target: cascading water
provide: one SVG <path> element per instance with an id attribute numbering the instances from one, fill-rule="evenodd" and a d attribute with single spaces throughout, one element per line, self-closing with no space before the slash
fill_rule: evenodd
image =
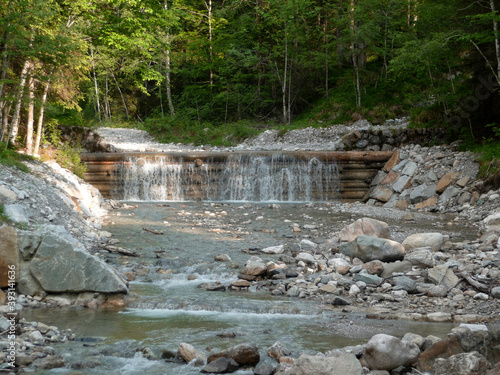
<path id="1" fill-rule="evenodd" d="M 315 157 L 307 159 L 283 154 L 262 155 L 232 155 L 223 161 L 210 159 L 202 163 L 189 163 L 180 158 L 169 156 L 155 156 L 151 158 L 130 159 L 122 164 L 120 173 L 123 190 L 121 196 L 123 200 L 157 201 L 187 201 L 191 200 L 214 201 L 287 201 L 291 202 L 310 201 L 324 201 L 338 198 L 339 184 L 338 169 L 336 163 L 323 161 Z"/>

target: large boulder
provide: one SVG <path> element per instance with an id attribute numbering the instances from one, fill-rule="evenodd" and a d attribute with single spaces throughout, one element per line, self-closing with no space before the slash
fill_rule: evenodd
<path id="1" fill-rule="evenodd" d="M 404 259 L 405 251 L 403 245 L 395 241 L 363 235 L 359 235 L 355 240 L 341 246 L 339 251 L 351 258 L 359 258 L 364 262 L 368 262 L 374 260 L 379 260 L 385 262 L 392 262 Z"/>
<path id="2" fill-rule="evenodd" d="M 403 341 L 393 336 L 382 334 L 377 334 L 371 338 L 369 342 L 364 346 L 363 356 L 370 370 L 382 370 L 391 371 L 400 366 L 408 366 L 416 362 L 420 353 L 420 349 L 417 345 L 410 342 Z"/>
<path id="3" fill-rule="evenodd" d="M 19 293 L 32 294 L 38 287 L 45 292 L 54 293 L 77 293 L 88 292 L 111 293 L 128 293 L 128 288 L 126 284 L 116 271 L 99 258 L 88 253 L 82 244 L 74 238 L 61 226 L 48 226 L 35 233 L 20 231 L 18 234 L 21 246 L 19 250 L 22 255 L 21 270 L 21 279 L 18 284 Z"/>
<path id="4" fill-rule="evenodd" d="M 340 231 L 339 236 L 342 241 L 346 242 L 350 242 L 356 239 L 360 235 L 365 235 L 379 238 L 383 238 L 390 239 L 390 230 L 388 224 L 384 222 L 377 220 L 369 218 L 362 218 L 357 220 L 353 223 L 347 226 Z"/>
<path id="5" fill-rule="evenodd" d="M 406 238 L 402 243 L 408 253 L 415 249 L 420 248 L 426 247 L 430 247 L 432 251 L 440 251 L 445 241 L 444 235 L 436 232 L 437 233 L 420 233 L 411 235 Z"/>
<path id="6" fill-rule="evenodd" d="M 252 366 L 258 364 L 260 360 L 260 356 L 259 351 L 257 346 L 248 344 L 240 344 L 217 353 L 212 354 L 208 357 L 207 362 L 209 363 L 219 358 L 223 357 L 227 358 L 232 359 L 237 362 L 241 366 Z"/>

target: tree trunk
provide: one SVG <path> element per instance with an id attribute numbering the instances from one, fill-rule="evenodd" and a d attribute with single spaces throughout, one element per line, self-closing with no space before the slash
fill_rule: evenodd
<path id="1" fill-rule="evenodd" d="M 212 45 L 213 37 L 212 12 L 212 0 L 208 0 L 208 1 L 209 2 L 205 1 L 205 6 L 207 9 L 208 14 L 207 15 L 208 19 L 209 37 L 209 44 L 210 74 L 210 87 L 211 91 L 213 89 L 214 79 L 213 66 L 212 68 L 213 60 L 213 43 Z"/>
<path id="2" fill-rule="evenodd" d="M 285 55 L 283 79 L 281 83 L 282 83 L 282 95 L 283 119 L 283 123 L 287 123 L 289 122 L 287 106 L 287 95 L 288 61 L 288 36 L 287 25 L 285 21 Z M 277 72 L 279 77 L 279 71 L 277 67 Z"/>
<path id="3" fill-rule="evenodd" d="M 175 111 L 172 98 L 171 85 L 171 67 L 170 50 L 167 50 L 166 53 L 166 62 L 165 60 L 166 70 L 165 77 L 166 81 L 167 99 L 170 113 L 172 118 L 176 117 L 175 116 Z M 169 37 L 167 34 L 167 38 Z"/>
<path id="4" fill-rule="evenodd" d="M 10 27 L 10 11 L 12 3 L 12 0 L 9 0 L 9 2 L 6 14 L 7 20 L 2 37 L 2 42 L 0 45 L 0 52 L 2 61 L 1 65 L 0 80 L 0 142 L 2 142 L 6 131 L 6 125 L 8 123 L 3 121 L 4 110 L 6 105 L 5 94 L 4 96 L 7 71 L 9 66 L 8 45 L 8 37 L 9 39 L 8 31 Z"/>
<path id="5" fill-rule="evenodd" d="M 20 76 L 20 80 L 16 97 L 16 104 L 14 113 L 11 124 L 7 141 L 7 145 L 10 141 L 12 144 L 16 144 L 16 139 L 18 134 L 20 117 L 21 108 L 22 104 L 22 100 L 24 93 L 24 89 L 26 84 L 26 80 L 31 66 L 31 62 L 28 58 L 25 62 Z"/>
<path id="6" fill-rule="evenodd" d="M 498 27 L 498 23 L 495 17 L 494 17 L 493 18 L 493 27 L 495 38 L 495 46 L 497 65 L 497 81 L 500 77 L 500 39 Z M 495 5 L 494 0 L 490 0 L 490 4 L 491 10 L 494 15 L 495 16 L 496 14 L 496 9 Z"/>
<path id="7" fill-rule="evenodd" d="M 28 89 L 29 96 L 28 107 L 28 116 L 26 128 L 26 152 L 29 156 L 33 154 L 33 140 L 34 118 L 35 96 L 35 79 L 32 73 L 29 80 Z"/>
<path id="8" fill-rule="evenodd" d="M 350 5 L 350 17 L 351 39 L 351 45 L 350 47 L 351 51 L 351 55 L 355 76 L 354 78 L 355 82 L 354 82 L 356 97 L 356 105 L 358 108 L 361 107 L 361 91 L 360 86 L 359 63 L 359 51 L 357 51 L 356 34 L 355 6 L 355 0 L 351 0 Z"/>
<path id="9" fill-rule="evenodd" d="M 102 123 L 101 110 L 101 108 L 99 96 L 99 92 L 97 78 L 95 66 L 94 55 L 93 48 L 92 46 L 90 47 L 91 57 L 92 70 L 93 74 L 94 86 L 96 101 L 96 111 L 98 114 L 99 123 Z"/>
<path id="10" fill-rule="evenodd" d="M 128 107 L 127 106 L 126 101 L 118 83 L 114 74 L 111 71 L 111 75 L 115 83 L 121 97 L 122 101 L 126 114 L 127 119 L 129 119 L 130 116 L 129 115 Z"/>
<path id="11" fill-rule="evenodd" d="M 46 100 L 47 98 L 50 85 L 50 77 L 49 80 L 45 85 L 41 103 L 40 106 L 40 110 L 38 119 L 37 128 L 36 139 L 34 149 L 34 155 L 38 155 L 40 146 L 43 127 L 44 112 Z"/>

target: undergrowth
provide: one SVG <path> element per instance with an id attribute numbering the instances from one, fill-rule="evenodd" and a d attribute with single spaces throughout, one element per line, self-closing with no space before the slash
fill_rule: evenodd
<path id="1" fill-rule="evenodd" d="M 0 223 L 6 222 L 10 221 L 5 213 L 4 205 L 1 202 L 0 205 Z"/>
<path id="2" fill-rule="evenodd" d="M 0 164 L 7 165 L 5 166 L 15 167 L 27 173 L 29 172 L 29 168 L 21 162 L 34 159 L 29 156 L 23 154 L 19 154 L 16 149 L 12 146 L 7 146 L 5 142 L 0 142 Z"/>

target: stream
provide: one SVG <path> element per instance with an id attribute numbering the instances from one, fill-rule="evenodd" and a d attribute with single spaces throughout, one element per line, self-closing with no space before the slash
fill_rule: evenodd
<path id="1" fill-rule="evenodd" d="M 74 369 L 64 368 L 36 372 L 42 374 L 198 374 L 200 369 L 191 364 L 170 363 L 160 358 L 163 350 L 176 351 L 180 343 L 186 342 L 201 350 L 220 350 L 242 343 L 257 344 L 264 359 L 268 347 L 279 341 L 295 356 L 302 352 L 315 353 L 367 342 L 374 334 L 383 333 L 401 337 L 409 331 L 424 336 L 433 335 L 444 338 L 454 325 L 450 323 L 432 323 L 368 319 L 364 311 L 351 311 L 310 300 L 271 295 L 268 290 L 261 290 L 253 286 L 247 291 L 208 291 L 198 288 L 200 283 L 221 281 L 224 285 L 237 280 L 238 267 L 243 265 L 256 249 L 283 244 L 294 244 L 304 237 L 321 244 L 334 232 L 361 216 L 355 213 L 338 212 L 335 205 L 294 203 L 277 204 L 263 203 L 159 202 L 126 202 L 128 206 L 110 212 L 102 229 L 112 233 L 119 246 L 141 253 L 140 259 L 108 255 L 104 256 L 122 272 L 134 272 L 136 279 L 130 283 L 130 291 L 136 297 L 124 311 L 97 311 L 86 309 L 34 309 L 24 311 L 24 318 L 72 330 L 77 336 L 76 341 L 57 345 L 57 349 Z M 424 222 L 405 224 L 405 232 L 399 229 L 400 219 L 386 220 L 391 226 L 393 239 L 400 240 L 409 233 L 440 227 L 441 232 L 446 232 L 456 240 L 469 234 L 442 224 L 442 217 L 436 216 Z M 214 256 L 228 254 L 232 262 L 214 262 Z M 259 254 L 262 259 L 278 261 L 279 255 Z M 294 223 L 305 229 L 296 234 L 290 229 Z M 153 356 L 148 360 L 142 353 L 146 347 Z M 253 370 L 240 370 L 235 374 L 253 374 Z"/>

